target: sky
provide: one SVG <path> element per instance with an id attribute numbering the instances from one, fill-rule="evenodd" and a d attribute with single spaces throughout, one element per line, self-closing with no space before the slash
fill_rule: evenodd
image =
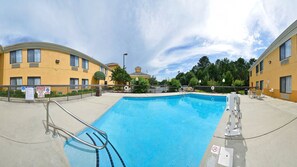
<path id="1" fill-rule="evenodd" d="M 24 1 L 18 0 L 0 0 L 1 7 L 0 14 L 0 45 L 5 46 L 23 42 L 38 41 L 55 43 L 72 48 L 88 55 L 105 64 L 113 62 L 123 66 L 123 54 L 128 53 L 125 60 L 128 73 L 133 73 L 136 66 L 141 66 L 143 72 L 156 76 L 158 80 L 167 79 L 175 77 L 178 71 L 187 72 L 197 63 L 202 56 L 208 56 L 211 61 L 224 58 L 235 60 L 241 57 L 247 60 L 251 58 L 258 58 L 271 43 L 291 24 L 297 19 L 297 14 L 296 10 L 297 0 L 166 0 L 107 0 L 28 0 Z"/>

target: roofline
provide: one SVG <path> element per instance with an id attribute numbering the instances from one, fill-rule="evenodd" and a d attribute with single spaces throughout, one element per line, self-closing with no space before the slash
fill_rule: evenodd
<path id="1" fill-rule="evenodd" d="M 3 50 L 4 53 L 9 52 L 14 50 L 23 49 L 29 49 L 38 48 L 50 50 L 57 51 L 61 52 L 75 55 L 88 60 L 98 65 L 103 66 L 108 69 L 110 70 L 110 68 L 104 64 L 93 58 L 83 53 L 65 46 L 60 45 L 52 43 L 44 42 L 26 42 L 24 43 L 20 43 L 8 46 L 5 46 Z M 0 51 L 1 53 L 1 48 Z"/>
<path id="2" fill-rule="evenodd" d="M 109 63 L 105 64 L 107 66 L 111 65 L 115 65 L 119 66 L 119 64 L 117 63 Z"/>
<path id="3" fill-rule="evenodd" d="M 270 45 L 261 55 L 254 64 L 250 67 L 249 71 L 250 71 L 261 61 L 265 58 L 266 58 L 268 54 L 269 54 L 277 48 L 282 44 L 292 37 L 293 35 L 297 34 L 297 20 L 295 20 L 292 24 L 279 35 Z"/>

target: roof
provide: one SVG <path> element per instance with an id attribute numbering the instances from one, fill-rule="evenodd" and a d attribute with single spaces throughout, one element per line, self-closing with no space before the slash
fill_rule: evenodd
<path id="1" fill-rule="evenodd" d="M 119 64 L 117 63 L 110 63 L 106 64 L 106 66 L 119 66 Z"/>
<path id="2" fill-rule="evenodd" d="M 266 55 L 268 55 L 282 44 L 288 40 L 294 35 L 297 34 L 297 20 L 295 20 L 291 25 L 276 38 L 272 43 L 262 54 L 254 64 L 250 67 L 249 71 L 250 71 L 261 61 L 265 58 L 268 56 Z"/>
<path id="3" fill-rule="evenodd" d="M 2 46 L 0 44 L 0 53 L 3 53 L 4 52 Z"/>
<path id="4" fill-rule="evenodd" d="M 5 52 L 3 53 L 9 52 L 15 50 L 22 49 L 26 49 L 41 48 L 50 50 L 57 51 L 65 53 L 72 54 L 77 56 L 88 60 L 96 64 L 104 67 L 109 69 L 109 67 L 95 59 L 83 53 L 76 50 L 72 49 L 71 48 L 56 44 L 45 42 L 26 42 L 24 43 L 20 43 L 8 46 L 5 46 L 3 50 Z"/>
<path id="5" fill-rule="evenodd" d="M 150 76 L 150 75 L 145 73 L 139 72 L 140 73 L 135 72 L 133 73 L 132 73 L 129 75 L 136 76 Z"/>

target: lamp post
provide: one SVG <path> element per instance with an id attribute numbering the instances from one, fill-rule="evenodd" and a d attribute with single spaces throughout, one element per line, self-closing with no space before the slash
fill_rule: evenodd
<path id="1" fill-rule="evenodd" d="M 225 82 L 225 81 L 224 77 L 222 80 L 223 86 Z"/>
<path id="2" fill-rule="evenodd" d="M 197 81 L 199 82 L 199 86 L 200 85 L 202 81 L 201 80 Z"/>
<path id="3" fill-rule="evenodd" d="M 124 53 L 123 56 L 123 69 L 127 68 L 125 66 L 125 56 L 129 55 L 127 54 L 129 53 Z"/>

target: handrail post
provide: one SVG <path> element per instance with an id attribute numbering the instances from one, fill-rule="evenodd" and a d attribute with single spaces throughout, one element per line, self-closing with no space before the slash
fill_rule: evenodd
<path id="1" fill-rule="evenodd" d="M 68 86 L 66 86 L 67 92 L 66 96 L 67 94 L 67 101 L 69 101 L 69 97 L 68 92 L 69 94 L 68 90 Z"/>
<path id="2" fill-rule="evenodd" d="M 46 113 L 46 134 L 50 134 L 49 127 L 49 107 L 50 101 L 48 101 L 46 109 L 47 110 Z"/>
<path id="3" fill-rule="evenodd" d="M 8 102 L 10 102 L 10 96 L 11 86 L 8 86 Z"/>
<path id="4" fill-rule="evenodd" d="M 80 86 L 81 90 L 81 98 L 82 100 L 83 90 L 83 86 L 82 85 Z"/>

